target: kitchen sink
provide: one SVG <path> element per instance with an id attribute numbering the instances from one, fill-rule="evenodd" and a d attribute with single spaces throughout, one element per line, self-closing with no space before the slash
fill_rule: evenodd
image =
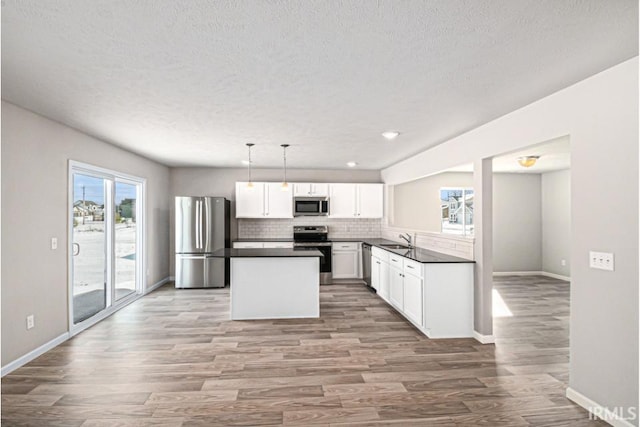
<path id="1" fill-rule="evenodd" d="M 411 249 L 407 246 L 402 245 L 398 244 L 381 244 L 382 247 L 390 249 L 404 249 L 408 250 Z"/>

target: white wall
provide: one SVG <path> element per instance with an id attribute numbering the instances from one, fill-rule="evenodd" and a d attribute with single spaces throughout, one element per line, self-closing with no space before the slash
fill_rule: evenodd
<path id="1" fill-rule="evenodd" d="M 441 232 L 440 187 L 458 187 L 473 188 L 473 173 L 466 173 L 444 172 L 435 175 L 394 186 L 393 192 L 394 207 L 393 212 L 393 221 L 391 225 L 399 227 L 424 231 Z"/>
<path id="2" fill-rule="evenodd" d="M 500 272 L 529 271 L 540 271 L 542 267 L 541 178 L 540 174 L 497 173 L 493 175 L 493 271 Z M 393 190 L 394 200 L 393 221 L 392 226 L 419 231 L 441 232 L 440 187 L 462 187 L 473 188 L 473 173 L 459 172 L 444 172 L 413 181 L 394 186 Z"/>
<path id="3" fill-rule="evenodd" d="M 543 222 L 542 233 L 542 267 L 543 271 L 569 277 L 570 273 L 571 229 L 571 193 L 570 170 L 565 170 L 542 174 L 541 184 L 542 196 L 542 218 Z M 562 266 L 562 260 L 566 262 Z"/>
<path id="4" fill-rule="evenodd" d="M 493 272 L 540 271 L 542 268 L 542 251 L 541 184 L 541 174 L 495 173 L 493 177 Z"/>
<path id="5" fill-rule="evenodd" d="M 1 310 L 2 331 L 2 362 L 3 366 L 57 337 L 68 330 L 67 234 L 68 230 L 68 160 L 75 160 L 146 178 L 147 182 L 147 198 L 146 202 L 147 266 L 150 273 L 147 279 L 147 286 L 156 283 L 169 275 L 168 231 L 169 227 L 169 168 L 108 144 L 3 101 L 2 106 L 2 256 L 1 264 L 2 294 Z M 35 314 L 35 328 L 27 331 L 24 325 L 27 314 Z M 58 237 L 58 249 L 54 251 L 49 248 L 51 237 Z"/>
<path id="6" fill-rule="evenodd" d="M 638 61 L 636 57 L 426 151 L 382 171 L 383 180 L 388 184 L 395 184 L 423 177 L 451 167 L 508 152 L 565 135 L 571 137 L 571 277 L 570 388 L 603 406 L 610 407 L 638 407 L 638 102 Z M 614 252 L 616 270 L 612 272 L 590 269 L 588 263 L 589 250 Z M 491 319 L 491 304 L 487 303 L 474 307 L 484 318 Z M 609 200 L 625 200 L 626 209 L 612 209 Z"/>

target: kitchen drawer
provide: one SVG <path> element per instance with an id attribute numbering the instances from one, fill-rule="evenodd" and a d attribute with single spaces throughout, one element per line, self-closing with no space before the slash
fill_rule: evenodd
<path id="1" fill-rule="evenodd" d="M 263 245 L 264 248 L 293 248 L 293 242 L 264 242 Z"/>
<path id="2" fill-rule="evenodd" d="M 332 249 L 335 251 L 355 251 L 359 250 L 360 246 L 360 242 L 334 242 L 332 245 Z"/>
<path id="3" fill-rule="evenodd" d="M 404 261 L 404 273 L 407 274 L 411 274 L 418 277 L 423 277 L 422 264 L 422 263 L 405 258 Z"/>
<path id="4" fill-rule="evenodd" d="M 234 242 L 233 245 L 234 248 L 263 248 L 264 246 L 262 242 Z"/>
<path id="5" fill-rule="evenodd" d="M 403 269 L 404 264 L 404 260 L 405 258 L 401 256 L 394 253 L 388 252 L 389 256 L 389 262 L 390 266 L 397 268 L 401 270 Z"/>
<path id="6" fill-rule="evenodd" d="M 377 247 L 372 247 L 372 256 L 374 256 L 385 262 L 389 262 L 389 257 L 390 253 L 388 251 L 381 249 Z"/>

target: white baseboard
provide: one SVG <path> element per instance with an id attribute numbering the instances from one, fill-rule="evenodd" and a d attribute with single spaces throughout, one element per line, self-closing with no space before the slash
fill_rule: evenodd
<path id="1" fill-rule="evenodd" d="M 566 281 L 570 281 L 571 280 L 569 276 L 565 276 L 553 273 L 542 271 L 511 271 L 509 272 L 493 272 L 493 276 L 524 276 L 539 275 L 553 278 Z"/>
<path id="2" fill-rule="evenodd" d="M 604 421 L 615 427 L 635 427 L 632 423 L 623 418 L 619 413 L 614 412 L 592 400 L 580 393 L 569 387 L 566 390 L 566 397 L 577 404 Z"/>
<path id="3" fill-rule="evenodd" d="M 509 271 L 507 272 L 493 272 L 494 277 L 495 276 L 520 276 L 539 275 L 543 275 L 543 272 L 539 271 Z"/>
<path id="4" fill-rule="evenodd" d="M 474 330 L 473 333 L 473 338 L 475 339 L 482 344 L 491 344 L 495 343 L 495 337 L 492 335 L 483 335 L 478 332 Z"/>
<path id="5" fill-rule="evenodd" d="M 30 352 L 9 363 L 1 368 L 0 375 L 3 377 L 40 356 L 41 355 L 57 346 L 70 338 L 69 332 L 65 332 L 52 340 L 44 344 Z"/>
<path id="6" fill-rule="evenodd" d="M 542 272 L 542 275 L 545 276 L 553 278 L 570 282 L 571 280 L 572 279 L 568 276 L 565 276 L 553 273 L 546 272 Z"/>
<path id="7" fill-rule="evenodd" d="M 172 280 L 174 278 L 169 276 L 165 278 L 147 288 L 144 293 L 145 295 L 157 289 Z"/>
<path id="8" fill-rule="evenodd" d="M 91 324 L 72 332 L 68 331 L 28 353 L 9 363 L 1 368 L 0 375 L 3 377 L 13 371 L 26 364 L 48 351 L 90 326 L 117 312 L 118 310 L 140 298 L 142 295 L 138 294 L 127 301 L 115 310 L 108 310 L 96 316 Z M 166 277 L 145 290 L 144 295 L 149 293 L 165 284 L 171 280 L 171 277 Z"/>

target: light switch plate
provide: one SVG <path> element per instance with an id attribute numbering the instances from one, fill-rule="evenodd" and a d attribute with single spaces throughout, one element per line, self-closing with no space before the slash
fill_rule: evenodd
<path id="1" fill-rule="evenodd" d="M 34 328 L 35 324 L 34 314 L 33 316 L 33 314 L 26 316 L 26 326 L 27 330 Z"/>
<path id="2" fill-rule="evenodd" d="M 610 271 L 614 271 L 614 253 L 609 253 L 590 251 L 589 254 L 589 262 L 590 268 L 599 269 Z"/>
<path id="3" fill-rule="evenodd" d="M 56 237 L 52 237 L 51 240 L 51 248 L 52 250 L 56 250 L 58 246 L 58 241 Z"/>

